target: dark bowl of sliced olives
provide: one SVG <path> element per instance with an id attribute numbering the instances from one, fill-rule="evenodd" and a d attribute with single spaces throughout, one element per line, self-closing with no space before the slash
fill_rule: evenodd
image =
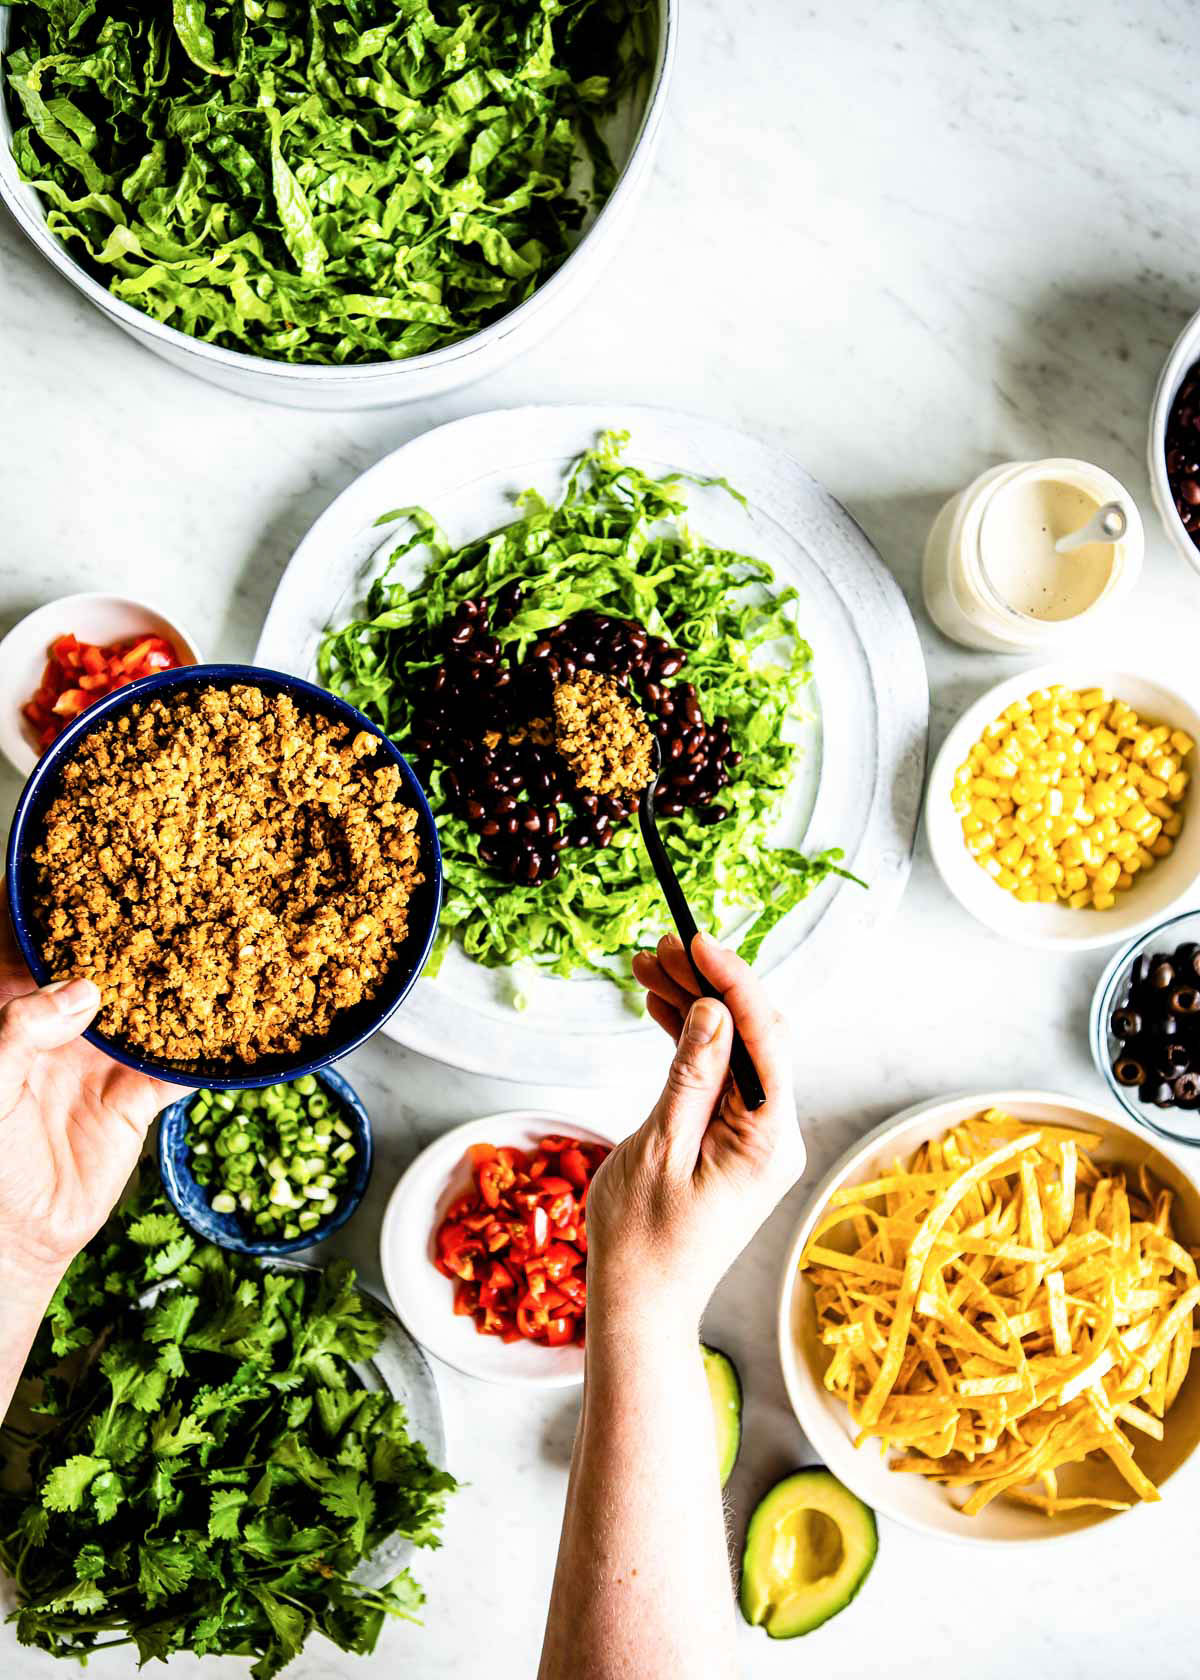
<path id="1" fill-rule="evenodd" d="M 1186 912 L 1161 924 L 1120 950 L 1103 974 L 1093 1001 L 1090 1038 L 1097 1067 L 1124 1110 L 1149 1129 L 1175 1141 L 1200 1145 L 1200 912 Z"/>

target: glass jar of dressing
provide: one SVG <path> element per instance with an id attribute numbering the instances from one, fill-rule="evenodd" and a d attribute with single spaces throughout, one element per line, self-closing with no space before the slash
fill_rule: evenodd
<path id="1" fill-rule="evenodd" d="M 1136 506 L 1125 488 L 1106 471 L 1083 461 L 1059 458 L 1003 464 L 987 470 L 943 506 L 931 529 L 924 556 L 923 583 L 926 606 L 932 620 L 947 637 L 965 646 L 1014 653 L 1053 646 L 1085 626 L 1091 628 L 1131 591 L 1140 573 L 1144 551 L 1144 531 Z M 1092 542 L 1067 553 L 1056 552 L 1055 542 L 1083 528 L 1105 503 L 1119 502 L 1128 520 L 1125 533 L 1117 542 Z"/>

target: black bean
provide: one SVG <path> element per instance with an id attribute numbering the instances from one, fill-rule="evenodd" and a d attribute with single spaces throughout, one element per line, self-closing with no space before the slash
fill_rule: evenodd
<path id="1" fill-rule="evenodd" d="M 531 833 L 539 833 L 542 827 L 542 816 L 535 807 L 529 806 L 521 821 L 523 829 Z"/>
<path id="2" fill-rule="evenodd" d="M 676 652 L 672 652 L 656 659 L 655 664 L 656 677 L 661 681 L 669 678 L 677 673 L 682 667 L 684 663 L 684 656 Z"/>
<path id="3" fill-rule="evenodd" d="M 500 830 L 500 826 L 498 822 L 493 819 L 489 819 L 482 824 L 480 832 L 485 836 L 490 838 L 499 834 Z"/>

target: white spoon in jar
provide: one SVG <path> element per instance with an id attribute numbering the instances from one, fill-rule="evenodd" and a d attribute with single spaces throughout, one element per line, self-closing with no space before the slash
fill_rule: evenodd
<path id="1" fill-rule="evenodd" d="M 1058 539 L 1055 544 L 1055 552 L 1068 553 L 1093 543 L 1116 543 L 1123 539 L 1128 528 L 1128 517 L 1124 508 L 1119 502 L 1112 501 L 1102 505 L 1083 527 Z"/>

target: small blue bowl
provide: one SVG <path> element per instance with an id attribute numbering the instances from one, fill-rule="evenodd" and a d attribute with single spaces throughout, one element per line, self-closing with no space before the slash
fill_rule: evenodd
<path id="1" fill-rule="evenodd" d="M 102 698 L 80 715 L 50 746 L 25 785 L 11 826 L 7 854 L 9 908 L 15 936 L 35 981 L 42 986 L 53 977 L 41 954 L 37 917 L 37 875 L 32 859 L 49 808 L 61 787 L 63 769 L 95 728 L 155 696 L 181 689 L 225 688 L 241 683 L 293 698 L 301 708 L 377 736 L 386 758 L 399 767 L 407 801 L 416 810 L 424 881 L 409 904 L 409 933 L 396 963 L 374 997 L 338 1014 L 332 1031 L 289 1056 L 264 1057 L 249 1066 L 232 1063 L 175 1063 L 148 1057 L 91 1027 L 84 1037 L 116 1060 L 141 1072 L 182 1085 L 218 1089 L 253 1088 L 290 1080 L 340 1059 L 369 1039 L 402 1004 L 420 975 L 432 947 L 443 902 L 443 867 L 436 826 L 422 787 L 408 763 L 380 728 L 355 708 L 317 685 L 284 673 L 244 665 L 216 664 L 184 667 L 151 675 Z"/>
<path id="2" fill-rule="evenodd" d="M 223 1248 L 254 1256 L 283 1256 L 308 1247 L 332 1235 L 347 1222 L 360 1204 L 370 1179 L 373 1162 L 373 1139 L 367 1112 L 351 1085 L 337 1071 L 326 1067 L 314 1073 L 353 1130 L 356 1153 L 352 1175 L 335 1210 L 319 1226 L 293 1240 L 274 1240 L 248 1236 L 238 1215 L 215 1213 L 209 1202 L 210 1191 L 200 1186 L 192 1175 L 186 1138 L 187 1118 L 196 1096 L 184 1098 L 165 1109 L 159 1119 L 158 1153 L 161 1178 L 169 1199 L 185 1223 L 199 1236 Z"/>

